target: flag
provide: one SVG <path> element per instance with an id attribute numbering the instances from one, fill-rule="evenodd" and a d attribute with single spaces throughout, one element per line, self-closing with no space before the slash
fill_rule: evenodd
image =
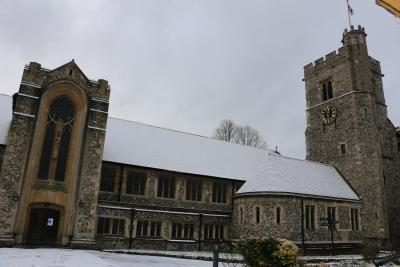
<path id="1" fill-rule="evenodd" d="M 354 13 L 353 9 L 352 8 L 347 1 L 348 11 L 348 13 L 351 15 L 355 14 Z"/>

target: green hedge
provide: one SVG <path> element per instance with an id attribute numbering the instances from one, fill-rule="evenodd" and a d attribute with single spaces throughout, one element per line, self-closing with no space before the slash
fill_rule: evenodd
<path id="1" fill-rule="evenodd" d="M 270 239 L 258 237 L 243 239 L 233 244 L 239 250 L 243 257 L 245 264 L 251 267 L 287 267 L 296 266 L 299 253 L 297 246 L 292 242 L 287 240 L 281 239 Z"/>

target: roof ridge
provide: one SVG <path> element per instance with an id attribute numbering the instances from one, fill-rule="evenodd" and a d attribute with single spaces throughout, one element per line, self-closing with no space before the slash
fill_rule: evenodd
<path id="1" fill-rule="evenodd" d="M 193 133 L 172 129 L 154 125 L 149 124 L 130 120 L 126 119 L 118 118 L 110 116 L 109 118 L 120 120 L 132 123 L 140 124 L 146 126 L 152 127 L 160 129 L 189 135 L 204 138 L 218 142 L 220 142 L 228 144 L 235 145 L 247 148 L 256 150 L 265 151 L 272 153 L 275 153 L 275 151 L 271 149 L 267 148 L 261 148 L 249 146 L 244 145 L 227 141 L 223 140 L 219 140 L 211 137 Z"/>
<path id="2" fill-rule="evenodd" d="M 0 95 L 2 95 L 12 97 L 12 95 L 8 95 L 3 93 L 0 93 Z"/>
<path id="3" fill-rule="evenodd" d="M 285 158 L 299 161 L 305 162 L 321 165 L 327 166 L 330 167 L 334 167 L 333 165 L 326 163 L 313 161 L 304 159 L 300 159 L 292 157 L 285 156 L 279 155 L 275 153 L 273 153 L 269 155 Z"/>

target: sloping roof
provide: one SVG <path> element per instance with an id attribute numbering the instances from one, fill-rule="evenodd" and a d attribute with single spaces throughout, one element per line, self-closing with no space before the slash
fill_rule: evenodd
<path id="1" fill-rule="evenodd" d="M 255 170 L 244 185 L 239 190 L 236 194 L 263 193 L 288 193 L 312 196 L 321 196 L 331 198 L 354 199 L 358 199 L 358 197 L 344 179 L 334 167 L 325 164 L 285 157 L 274 154 L 269 154 L 263 161 L 259 168 Z"/>
<path id="2" fill-rule="evenodd" d="M 185 173 L 230 179 L 246 181 L 236 194 L 252 194 L 256 193 L 271 194 L 297 194 L 340 199 L 359 200 L 359 198 L 337 171 L 332 166 L 308 161 L 289 158 L 278 155 L 272 151 L 244 146 L 216 140 L 206 137 L 109 117 L 108 121 L 103 160 L 113 162 L 171 171 Z M 12 97 L 0 95 L 0 136 L 5 132 L 11 119 L 11 107 Z"/>
<path id="3" fill-rule="evenodd" d="M 12 97 L 7 95 L 0 94 L 0 145 L 5 145 L 7 141 L 7 137 L 8 131 L 12 118 Z"/>

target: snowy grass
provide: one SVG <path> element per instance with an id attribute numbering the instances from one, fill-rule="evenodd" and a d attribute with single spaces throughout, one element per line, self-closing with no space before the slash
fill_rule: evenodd
<path id="1" fill-rule="evenodd" d="M 208 261 L 180 259 L 163 257 L 137 255 L 117 254 L 97 251 L 81 250 L 59 249 L 27 249 L 5 248 L 0 248 L 0 266 L 3 267 L 129 267 L 202 267 L 208 267 L 212 266 L 212 262 Z"/>
<path id="2" fill-rule="evenodd" d="M 123 253 L 141 255 L 164 256 L 181 258 L 207 260 L 211 261 L 213 258 L 213 252 L 205 251 L 167 251 L 155 250 L 125 249 L 120 249 L 118 250 L 103 250 L 106 252 Z M 222 259 L 236 260 L 238 261 L 242 260 L 242 255 L 238 254 L 219 253 L 219 258 Z"/>
<path id="3" fill-rule="evenodd" d="M 129 267 L 208 267 L 212 267 L 212 261 L 207 261 L 188 259 L 183 259 L 161 256 L 121 254 L 87 250 L 53 249 L 48 248 L 34 249 L 6 248 L 0 248 L 0 267 Z M 304 265 L 310 267 L 374 267 L 374 264 L 369 264 L 360 260 L 360 255 L 349 255 L 347 256 L 335 256 L 335 262 L 329 262 L 329 257 L 304 257 L 308 260 L 314 261 L 319 259 L 328 263 L 318 262 Z M 169 257 L 172 253 L 177 256 L 181 253 L 193 256 L 199 254 L 199 256 L 210 256 L 210 253 L 204 252 L 165 252 Z M 400 267 L 390 263 L 383 266 L 386 267 Z M 139 250 L 135 252 L 145 253 L 146 251 Z M 219 267 L 224 267 L 225 265 L 220 262 Z"/>

